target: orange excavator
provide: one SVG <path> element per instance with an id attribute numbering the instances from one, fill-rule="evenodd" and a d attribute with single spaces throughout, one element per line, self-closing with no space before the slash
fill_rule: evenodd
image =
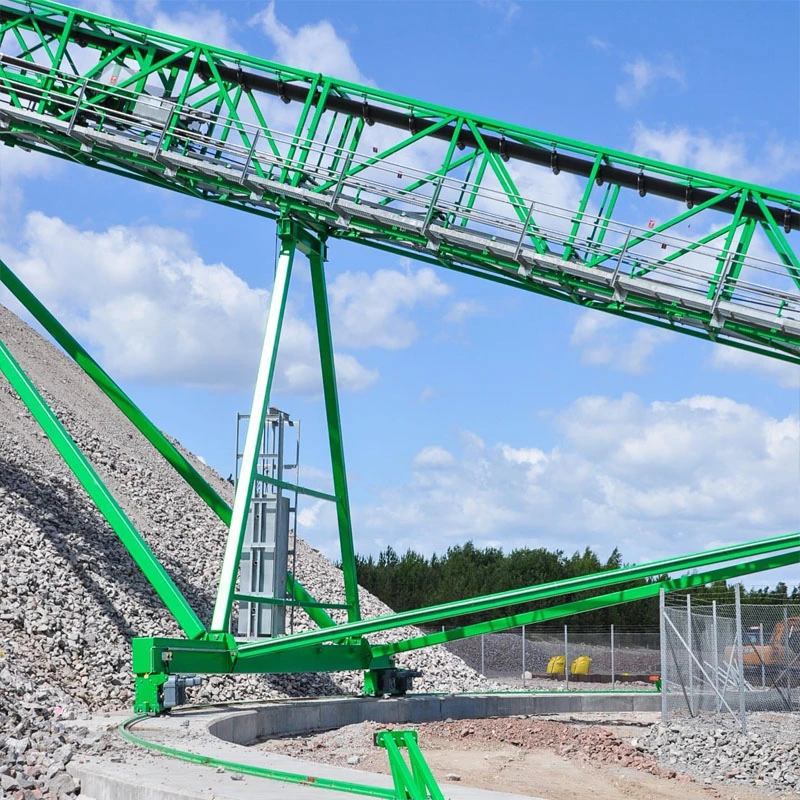
<path id="1" fill-rule="evenodd" d="M 750 674 L 765 667 L 772 671 L 790 669 L 794 672 L 800 671 L 800 616 L 793 616 L 778 622 L 773 628 L 768 640 L 761 644 L 762 634 L 760 626 L 752 626 L 743 631 L 743 642 L 742 659 L 745 672 Z M 733 647 L 727 647 L 725 651 L 726 661 L 736 657 Z"/>

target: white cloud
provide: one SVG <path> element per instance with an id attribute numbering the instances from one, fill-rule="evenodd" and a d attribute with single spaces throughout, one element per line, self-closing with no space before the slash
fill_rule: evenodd
<path id="1" fill-rule="evenodd" d="M 262 340 L 269 292 L 251 287 L 224 264 L 206 264 L 193 248 L 186 234 L 168 228 L 116 226 L 101 232 L 79 230 L 60 220 L 36 212 L 28 215 L 22 234 L 23 244 L 19 252 L 0 246 L 0 250 L 20 276 L 80 340 L 86 342 L 112 374 L 122 377 L 168 384 L 196 385 L 242 389 L 253 385 Z M 285 317 L 276 377 L 276 389 L 297 393 L 318 392 L 320 381 L 316 337 L 310 325 L 289 310 Z M 335 358 L 340 387 L 359 391 L 377 380 L 378 373 L 363 366 L 352 355 L 341 353 Z"/>
<path id="2" fill-rule="evenodd" d="M 780 386 L 786 388 L 800 388 L 800 367 L 793 364 L 731 347 L 716 347 L 713 349 L 712 362 L 716 368 L 731 371 L 746 371 L 755 372 L 772 379 Z"/>
<path id="3" fill-rule="evenodd" d="M 433 387 L 427 386 L 420 392 L 415 401 L 423 405 L 431 400 L 436 396 L 436 392 Z"/>
<path id="4" fill-rule="evenodd" d="M 418 468 L 438 468 L 451 466 L 455 463 L 455 459 L 450 452 L 438 445 L 431 445 L 424 448 L 413 458 L 413 465 Z"/>
<path id="5" fill-rule="evenodd" d="M 227 16 L 218 9 L 209 7 L 197 2 L 193 3 L 191 9 L 172 13 L 164 9 L 158 0 L 137 0 L 133 3 L 118 3 L 113 0 L 82 0 L 73 4 L 90 11 L 105 16 L 134 22 L 168 34 L 245 53 L 243 46 L 236 41 L 231 30 L 236 27 L 235 18 Z"/>
<path id="6" fill-rule="evenodd" d="M 211 44 L 237 52 L 245 52 L 244 47 L 236 41 L 231 30 L 234 25 L 233 20 L 217 9 L 205 7 L 193 2 L 191 10 L 169 13 L 154 2 L 146 17 L 146 24 L 156 30 L 191 40 Z"/>
<path id="7" fill-rule="evenodd" d="M 530 444 L 500 444 L 474 449 L 466 435 L 464 448 L 439 468 L 429 469 L 414 460 L 415 473 L 406 485 L 382 491 L 379 501 L 355 511 L 357 525 L 378 538 L 429 552 L 471 537 L 478 543 L 501 540 L 504 547 L 543 546 L 571 552 L 589 546 L 606 553 L 618 545 L 626 559 L 638 561 L 706 548 L 719 541 L 740 541 L 797 529 L 800 516 L 800 420 L 796 415 L 778 419 L 750 406 L 723 397 L 697 396 L 673 402 L 646 402 L 632 394 L 619 398 L 583 397 L 554 417 L 558 442 L 547 452 Z"/>
<path id="8" fill-rule="evenodd" d="M 40 153 L 27 152 L 18 147 L 7 147 L 0 143 L 0 222 L 13 215 L 21 207 L 23 195 L 22 186 L 26 179 L 48 177 L 58 173 L 61 166 L 57 160 Z"/>
<path id="9" fill-rule="evenodd" d="M 430 267 L 418 269 L 409 268 L 406 272 L 382 269 L 371 274 L 366 272 L 345 272 L 336 277 L 329 289 L 332 318 L 336 342 L 343 346 L 360 348 L 379 347 L 392 350 L 408 347 L 418 337 L 418 328 L 414 321 L 400 312 L 412 309 L 419 304 L 433 303 L 450 294 L 450 289 Z"/>
<path id="10" fill-rule="evenodd" d="M 274 59 L 283 64 L 312 72 L 318 72 L 344 80 L 365 84 L 373 83 L 362 74 L 354 60 L 347 43 L 339 36 L 331 23 L 326 20 L 303 26 L 294 32 L 276 17 L 274 2 L 270 2 L 266 9 L 255 16 L 252 20 L 259 24 L 276 49 Z"/>
<path id="11" fill-rule="evenodd" d="M 480 315 L 486 312 L 486 308 L 480 303 L 469 300 L 459 300 L 452 304 L 444 316 L 444 321 L 452 323 L 460 323 L 472 317 Z"/>
<path id="12" fill-rule="evenodd" d="M 659 345 L 668 340 L 669 336 L 667 332 L 618 319 L 609 315 L 586 310 L 577 320 L 569 342 L 581 350 L 581 359 L 584 364 L 596 366 L 609 365 L 614 369 L 632 374 L 642 374 L 649 370 L 649 360 Z"/>
<path id="13" fill-rule="evenodd" d="M 502 16 L 502 20 L 505 24 L 510 22 L 521 12 L 521 6 L 513 0 L 478 0 L 479 5 L 492 11 L 498 12 Z"/>
<path id="14" fill-rule="evenodd" d="M 601 51 L 607 51 L 610 47 L 610 43 L 607 41 L 595 35 L 592 35 L 587 38 L 587 42 L 595 49 Z"/>
<path id="15" fill-rule="evenodd" d="M 762 146 L 761 152 L 751 157 L 743 137 L 734 135 L 722 137 L 712 135 L 702 131 L 694 132 L 683 126 L 668 128 L 650 128 L 638 122 L 633 131 L 633 150 L 642 155 L 712 173 L 723 175 L 733 175 L 742 180 L 772 185 L 787 175 L 800 173 L 800 142 L 790 143 L 772 139 Z"/>
<path id="16" fill-rule="evenodd" d="M 630 107 L 643 98 L 657 82 L 666 80 L 674 82 L 682 89 L 686 88 L 685 76 L 682 70 L 676 63 L 673 57 L 666 55 L 657 60 L 650 60 L 640 57 L 623 65 L 622 69 L 626 76 L 626 80 L 616 86 L 616 102 L 623 107 Z"/>

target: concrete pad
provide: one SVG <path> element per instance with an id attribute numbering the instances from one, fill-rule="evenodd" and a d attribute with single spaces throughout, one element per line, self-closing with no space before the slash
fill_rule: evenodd
<path id="1" fill-rule="evenodd" d="M 198 756 L 296 774 L 319 778 L 392 788 L 390 776 L 318 763 L 245 746 L 264 738 L 299 735 L 333 729 L 365 721 L 408 725 L 439 720 L 605 711 L 615 713 L 660 710 L 660 698 L 658 692 L 632 692 L 586 693 L 562 691 L 549 693 L 512 693 L 477 695 L 410 695 L 404 698 L 378 698 L 346 697 L 273 701 L 250 706 L 187 707 L 161 717 L 148 718 L 137 724 L 132 732 L 145 739 Z M 243 775 L 232 779 L 233 772 L 218 772 L 212 767 L 181 761 L 133 746 L 109 758 L 78 759 L 70 764 L 70 770 L 82 783 L 82 795 L 97 800 L 249 800 L 255 797 L 285 800 L 335 798 L 332 790 Z M 447 784 L 441 787 L 450 800 L 524 800 L 525 796 Z M 110 720 L 105 715 L 97 724 L 107 726 Z"/>

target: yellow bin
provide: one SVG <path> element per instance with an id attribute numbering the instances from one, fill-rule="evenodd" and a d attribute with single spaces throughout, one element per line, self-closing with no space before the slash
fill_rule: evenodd
<path id="1" fill-rule="evenodd" d="M 588 675 L 590 671 L 591 659 L 589 656 L 583 655 L 575 659 L 572 663 L 570 670 L 570 674 L 581 675 Z"/>
<path id="2" fill-rule="evenodd" d="M 566 659 L 562 654 L 561 656 L 554 656 L 550 658 L 546 670 L 546 674 L 565 674 Z"/>

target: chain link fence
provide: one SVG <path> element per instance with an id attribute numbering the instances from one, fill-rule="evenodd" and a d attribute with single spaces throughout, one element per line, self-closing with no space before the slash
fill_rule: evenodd
<path id="1" fill-rule="evenodd" d="M 501 680 L 508 685 L 542 687 L 548 682 L 572 683 L 578 689 L 584 684 L 603 684 L 603 688 L 618 688 L 635 684 L 652 685 L 651 677 L 660 673 L 659 630 L 620 628 L 613 625 L 601 628 L 588 628 L 524 626 L 504 633 L 490 634 L 452 642 L 445 646 L 486 677 Z"/>
<path id="2" fill-rule="evenodd" d="M 734 602 L 698 601 L 689 596 L 662 597 L 661 640 L 662 715 L 665 722 L 674 716 L 730 715 L 745 732 L 748 712 L 800 712 L 800 604 L 753 605 L 741 603 L 739 587 L 736 587 Z"/>

